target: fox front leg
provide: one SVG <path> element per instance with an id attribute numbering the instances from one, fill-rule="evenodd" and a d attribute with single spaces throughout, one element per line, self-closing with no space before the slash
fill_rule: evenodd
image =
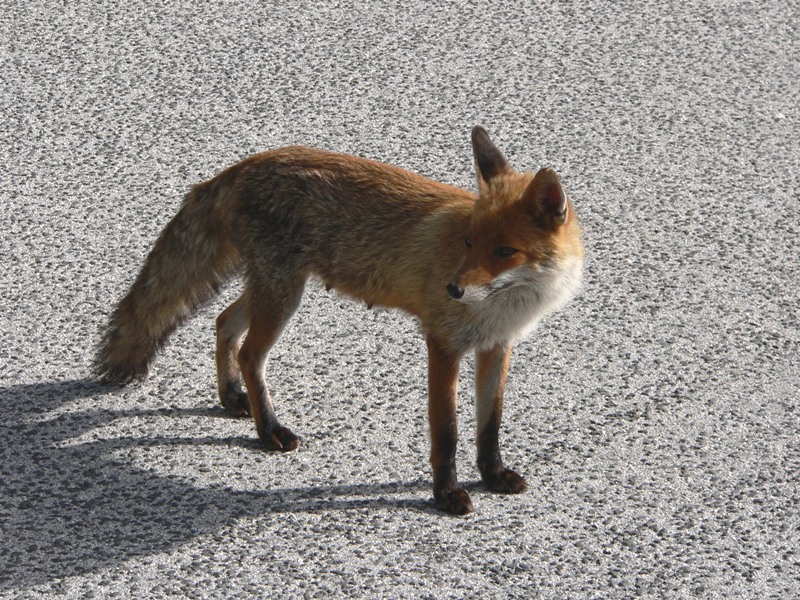
<path id="1" fill-rule="evenodd" d="M 476 355 L 476 371 L 477 463 L 484 485 L 492 491 L 503 493 L 519 493 L 525 490 L 527 485 L 523 477 L 514 471 L 505 467 L 501 457 L 498 435 L 502 416 L 503 393 L 511 355 L 511 345 L 500 344 L 488 350 L 478 351 Z"/>
<path id="2" fill-rule="evenodd" d="M 427 340 L 429 367 L 428 385 L 429 389 L 428 407 L 431 441 L 431 462 L 433 473 L 433 492 L 436 505 L 439 509 L 452 514 L 462 515 L 473 511 L 473 506 L 469 494 L 460 487 L 457 480 L 455 458 L 457 439 L 456 404 L 458 371 L 461 356 L 446 350 L 430 335 Z"/>

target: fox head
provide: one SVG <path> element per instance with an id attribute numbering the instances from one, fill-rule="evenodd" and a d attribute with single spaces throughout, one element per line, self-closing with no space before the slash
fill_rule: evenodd
<path id="1" fill-rule="evenodd" d="M 482 127 L 476 125 L 472 131 L 472 143 L 478 182 L 479 193 L 464 240 L 464 260 L 446 289 L 450 297 L 464 303 L 475 303 L 522 286 L 532 288 L 537 294 L 548 295 L 555 275 L 568 265 L 580 264 L 583 255 L 578 222 L 572 205 L 556 173 L 547 167 L 535 173 L 516 173 Z"/>

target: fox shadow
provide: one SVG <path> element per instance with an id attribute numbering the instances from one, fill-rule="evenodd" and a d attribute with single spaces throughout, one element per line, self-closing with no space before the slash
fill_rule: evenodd
<path id="1" fill-rule="evenodd" d="M 103 410 L 55 411 L 59 407 L 73 401 L 95 397 L 110 391 L 107 387 L 91 381 L 77 380 L 0 388 L 0 402 L 4 415 L 0 430 L 0 592 L 22 589 L 70 576 L 93 572 L 138 556 L 167 551 L 198 536 L 215 531 L 242 517 L 268 514 L 343 511 L 361 508 L 409 509 L 434 513 L 433 502 L 418 499 L 420 489 L 430 489 L 427 482 L 294 487 L 260 491 L 237 491 L 222 486 L 199 488 L 179 479 L 148 472 L 117 458 L 122 450 L 136 446 L 211 444 L 242 447 L 255 452 L 263 452 L 255 439 L 217 437 L 100 439 L 91 433 L 75 444 L 75 439 L 121 417 L 168 414 L 173 417 L 201 414 L 229 419 L 222 409 L 178 409 L 114 411 Z"/>

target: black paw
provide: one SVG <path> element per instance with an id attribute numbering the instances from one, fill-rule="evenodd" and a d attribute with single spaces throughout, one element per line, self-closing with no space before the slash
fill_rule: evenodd
<path id="1" fill-rule="evenodd" d="M 287 452 L 294 450 L 299 446 L 299 439 L 292 431 L 285 427 L 281 426 L 274 427 L 276 428 L 259 433 L 259 437 L 267 450 Z"/>
<path id="2" fill-rule="evenodd" d="M 437 508 L 447 513 L 455 515 L 464 515 L 473 512 L 473 507 L 471 499 L 468 493 L 464 490 L 460 488 L 453 488 L 434 492 L 435 502 Z"/>
<path id="3" fill-rule="evenodd" d="M 221 403 L 228 413 L 234 416 L 250 416 L 250 406 L 247 394 L 239 385 L 231 384 L 221 398 Z"/>
<path id="4" fill-rule="evenodd" d="M 494 492 L 509 494 L 515 494 L 523 492 L 527 487 L 527 483 L 523 477 L 511 469 L 504 468 L 500 470 L 482 474 L 483 484 L 490 490 Z"/>

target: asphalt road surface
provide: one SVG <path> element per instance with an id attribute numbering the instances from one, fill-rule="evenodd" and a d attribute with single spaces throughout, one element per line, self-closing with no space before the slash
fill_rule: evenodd
<path id="1" fill-rule="evenodd" d="M 800 598 L 800 294 L 800 6 L 795 2 L 259 2 L 151 1 L 66 3 L 4 0 L 0 22 L 0 597 L 163 597 L 602 598 Z M 270 357 L 269 376 L 280 417 L 303 439 L 297 452 L 281 455 L 261 451 L 250 420 L 227 417 L 215 398 L 214 317 L 240 289 L 239 281 L 173 337 L 145 383 L 116 391 L 88 379 L 90 358 L 103 323 L 189 186 L 258 150 L 300 143 L 379 159 L 461 187 L 475 188 L 468 131 L 481 122 L 517 169 L 556 168 L 582 220 L 588 254 L 584 289 L 576 300 L 517 346 L 512 362 L 501 441 L 507 462 L 525 474 L 531 489 L 511 498 L 482 491 L 474 463 L 473 361 L 465 360 L 460 381 L 458 473 L 473 495 L 476 513 L 464 518 L 447 517 L 432 508 L 426 415 L 426 348 L 413 319 L 352 303 L 312 282 L 299 311 Z"/>

